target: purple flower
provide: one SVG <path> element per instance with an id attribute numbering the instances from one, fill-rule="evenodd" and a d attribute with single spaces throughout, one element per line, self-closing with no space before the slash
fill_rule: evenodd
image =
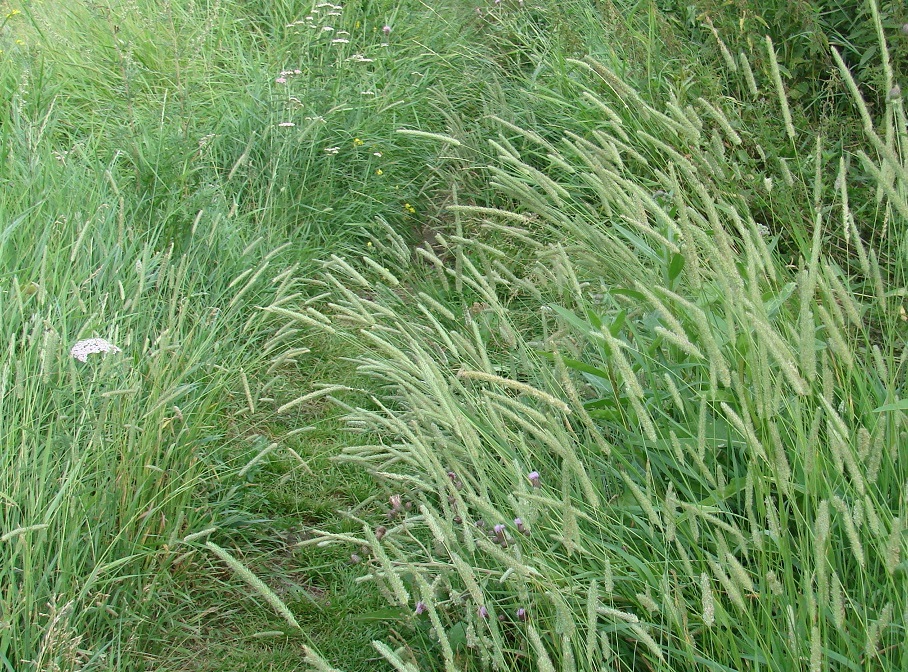
<path id="1" fill-rule="evenodd" d="M 528 473 L 527 477 L 533 487 L 536 488 L 540 487 L 540 474 L 535 470 Z"/>
<path id="2" fill-rule="evenodd" d="M 463 486 L 457 475 L 455 471 L 448 471 L 447 474 L 448 477 L 451 481 L 456 490 L 460 490 Z"/>
<path id="3" fill-rule="evenodd" d="M 517 609 L 516 614 L 518 620 L 522 621 L 526 621 L 527 619 L 527 613 L 525 609 L 521 607 Z"/>
<path id="4" fill-rule="evenodd" d="M 389 35 L 391 31 L 391 27 L 388 25 L 384 25 L 382 29 L 382 32 L 387 36 Z"/>
<path id="5" fill-rule="evenodd" d="M 478 615 L 483 619 L 488 619 L 489 615 L 489 613 L 486 607 L 484 606 L 480 606 L 478 610 Z"/>
<path id="6" fill-rule="evenodd" d="M 427 607 L 425 603 L 419 600 L 416 604 L 415 610 L 415 614 L 420 615 L 425 612 Z"/>
<path id="7" fill-rule="evenodd" d="M 282 76 L 275 78 L 275 82 L 278 84 L 285 84 L 288 80 L 284 77 Z"/>
<path id="8" fill-rule="evenodd" d="M 527 535 L 529 535 L 529 531 L 526 527 L 523 520 L 518 517 L 514 519 L 514 523 L 520 533 Z"/>

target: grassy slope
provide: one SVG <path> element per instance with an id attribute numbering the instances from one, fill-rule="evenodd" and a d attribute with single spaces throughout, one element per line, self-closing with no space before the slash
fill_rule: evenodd
<path id="1" fill-rule="evenodd" d="M 330 18 L 326 7 L 306 25 L 312 4 L 288 1 L 208 6 L 154 3 L 24 7 L 4 24 L 2 73 L 8 184 L 28 187 L 3 194 L 5 220 L 24 223 L 4 232 L 0 288 L 19 305 L 2 323 L 5 343 L 20 332 L 33 348 L 42 340 L 39 324 L 52 325 L 54 359 L 39 350 L 21 361 L 32 407 L 9 405 L 3 415 L 62 439 L 68 412 L 100 392 L 135 389 L 135 375 L 151 383 L 129 404 L 94 406 L 84 417 L 85 426 L 108 426 L 108 434 L 69 439 L 77 453 L 106 465 L 114 454 L 144 449 L 143 461 L 178 475 L 176 497 L 163 497 L 146 471 L 132 470 L 128 487 L 155 492 L 129 500 L 97 499 L 91 485 L 80 495 L 83 508 L 55 519 L 47 514 L 54 479 L 74 468 L 31 447 L 6 473 L 39 472 L 47 487 L 31 489 L 29 509 L 3 520 L 5 530 L 41 522 L 75 530 L 84 519 L 110 520 L 110 528 L 91 531 L 104 558 L 135 556 L 135 581 L 83 580 L 99 560 L 92 553 L 63 551 L 72 581 L 49 585 L 49 569 L 25 569 L 39 578 L 13 620 L 38 626 L 1 635 L 7 663 L 51 655 L 64 668 L 85 657 L 66 649 L 80 634 L 85 651 L 114 643 L 95 663 L 113 669 L 140 668 L 146 658 L 158 669 L 297 669 L 308 639 L 332 663 L 347 671 L 377 669 L 373 638 L 428 650 L 432 648 L 399 608 L 388 609 L 374 584 L 354 581 L 364 571 L 350 562 L 350 551 L 296 547 L 314 528 L 356 533 L 358 524 L 337 518 L 347 508 L 378 525 L 387 507 L 384 493 L 361 469 L 329 461 L 349 440 L 336 411 L 322 399 L 277 417 L 274 409 L 325 380 L 361 384 L 342 357 L 354 353 L 356 344 L 314 336 L 302 323 L 274 334 L 284 317 L 256 309 L 281 299 L 280 307 L 303 310 L 294 294 L 315 295 L 323 288 L 281 280 L 313 275 L 317 256 L 366 253 L 376 215 L 389 221 L 412 243 L 455 225 L 444 207 L 454 198 L 483 205 L 519 204 L 519 195 L 496 195 L 480 168 L 493 160 L 487 142 L 502 128 L 485 117 L 491 113 L 552 139 L 598 114 L 570 99 L 575 72 L 565 59 L 591 53 L 633 81 L 647 98 L 665 101 L 668 81 L 683 82 L 688 99 L 717 96 L 723 84 L 717 71 L 685 57 L 679 31 L 651 6 L 632 11 L 582 2 L 543 7 L 506 2 L 477 16 L 472 5 L 448 3 L 443 10 L 414 2 L 363 1 Z M 94 370 L 86 388 L 79 388 L 64 347 L 82 335 L 105 335 L 131 345 L 167 329 L 186 361 L 157 358 L 146 371 L 141 347 L 126 352 L 137 365 L 105 383 L 109 369 Z M 307 635 L 285 635 L 287 626 L 215 557 L 178 539 L 211 526 L 219 528 L 211 537 L 251 568 L 290 606 Z M 162 300 L 129 269 L 159 265 L 171 240 L 185 269 Z M 98 606 L 62 620 L 60 641 L 49 647 L 47 600 L 85 600 L 87 590 Z M 153 422 L 175 435 L 162 466 L 157 437 L 121 439 L 116 427 Z M 175 413 L 146 416 L 172 389 L 191 397 L 166 399 L 184 413 L 193 408 L 190 431 L 174 432 Z M 125 544 L 120 520 L 145 521 L 149 505 L 160 511 L 161 527 Z M 750 201 L 766 217 L 801 198 L 784 187 Z M 448 132 L 464 144 L 456 149 L 394 132 L 401 127 Z M 767 124 L 757 130 L 766 149 L 793 160 L 782 129 Z M 17 570 L 29 536 L 52 527 L 21 533 L 3 566 Z M 214 441 L 203 469 L 188 470 L 187 455 Z M 73 394 L 45 398 L 47 381 L 67 379 Z M 776 222 L 796 245 L 803 223 L 781 217 Z M 178 387 L 194 364 L 208 386 Z M 266 253 L 289 241 L 261 275 L 255 272 Z M 27 488 L 14 478 L 3 490 L 21 501 Z M 40 555 L 57 549 L 49 534 L 35 540 Z M 200 317 L 216 307 L 224 320 L 209 326 Z M 521 326 L 534 321 L 513 304 L 511 317 Z M 105 301 L 146 292 L 148 303 Z M 288 348 L 312 348 L 288 361 L 279 361 Z M 87 213 L 97 213 L 91 230 L 66 224 L 85 221 Z M 494 342 L 497 325 L 493 316 L 482 332 Z M 4 455 L 12 455 L 12 432 L 4 432 Z M 504 129 L 507 140 L 524 150 L 523 139 Z M 73 532 L 64 548 L 76 547 L 85 537 Z M 101 301 L 106 309 L 93 312 L 80 304 Z M 3 385 L 20 385 L 8 366 Z M 89 286 L 89 300 L 66 289 Z M 50 258 L 51 264 L 31 265 L 22 259 Z M 282 70 L 303 70 L 277 83 Z"/>
<path id="2" fill-rule="evenodd" d="M 363 230 L 376 215 L 418 235 L 435 195 L 435 147 L 394 131 L 481 117 L 479 92 L 496 86 L 497 65 L 483 60 L 470 42 L 479 26 L 462 6 L 451 23 L 421 3 L 370 2 L 335 16 L 300 2 L 199 5 L 114 2 L 100 5 L 8 5 L 2 30 L 4 189 L 3 288 L 5 299 L 4 340 L 15 350 L 28 348 L 30 359 L 9 355 L 4 369 L 5 419 L 6 496 L 21 505 L 3 521 L 4 532 L 15 531 L 3 562 L 7 572 L 26 574 L 24 601 L 12 579 L 5 600 L 8 626 L 0 636 L 7 667 L 51 659 L 58 665 L 141 666 L 141 651 L 166 650 L 173 639 L 198 662 L 198 647 L 219 639 L 223 627 L 240 627 L 239 643 L 269 622 L 256 607 L 262 626 L 219 606 L 181 583 L 219 564 L 198 555 L 198 542 L 178 544 L 180 538 L 215 525 L 214 540 L 231 545 L 266 575 L 276 544 L 268 535 L 319 521 L 365 497 L 363 481 L 324 460 L 338 447 L 337 420 L 319 420 L 330 429 L 292 439 L 283 437 L 302 416 L 274 421 L 277 390 L 305 386 L 323 374 L 315 363 L 334 359 L 322 350 L 280 362 L 286 348 L 312 345 L 297 329 L 275 333 L 261 307 L 275 300 L 292 309 L 313 257 L 363 247 Z M 71 410 L 101 392 L 130 403 L 96 402 L 71 431 L 75 464 L 137 493 L 132 499 L 95 497 L 104 488 L 86 480 L 75 511 L 56 514 L 71 536 L 58 545 L 52 503 L 56 478 L 79 475 L 72 461 L 51 459 L 31 442 L 17 458 L 12 448 L 17 426 L 63 441 Z M 314 607 L 323 647 L 353 660 L 373 655 L 363 646 L 336 645 L 348 611 L 361 606 L 369 593 L 352 590 L 326 610 L 327 599 Z M 65 350 L 77 337 L 106 336 L 124 349 L 128 367 L 73 369 Z M 286 443 L 236 483 L 235 477 L 260 451 L 262 435 Z M 126 459 L 131 481 L 98 467 L 139 448 L 147 457 Z M 121 520 L 144 521 L 160 509 L 161 528 L 130 533 Z M 319 477 L 303 488 L 305 468 L 286 457 L 295 445 Z M 105 523 L 87 535 L 99 549 L 89 553 L 76 529 L 94 519 Z M 161 492 L 148 470 L 167 475 L 180 497 Z M 211 666 L 237 648 L 228 641 L 212 649 Z M 220 571 L 209 595 L 218 599 L 230 575 Z M 70 397 L 52 394 L 46 383 L 67 380 Z M 192 457 L 199 445 L 215 446 L 201 466 Z M 268 484 L 270 469 L 284 470 L 290 481 Z M 324 583 L 346 583 L 334 564 Z M 116 428 L 138 426 L 146 433 L 122 437 Z M 103 423 L 108 432 L 84 439 L 85 430 Z M 103 565 L 105 559 L 130 557 L 135 565 Z M 27 495 L 24 474 L 40 473 Z M 60 552 L 61 567 L 39 559 Z M 91 570 L 114 573 L 99 583 Z M 118 580 L 121 566 L 137 580 Z M 182 412 L 189 427 L 176 430 Z M 162 431 L 176 438 L 162 445 Z"/>

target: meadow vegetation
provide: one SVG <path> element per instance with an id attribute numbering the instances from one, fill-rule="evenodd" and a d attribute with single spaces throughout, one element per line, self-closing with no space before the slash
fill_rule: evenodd
<path id="1" fill-rule="evenodd" d="M 0 303 L 0 662 L 5 670 L 275 669 L 366 670 L 876 670 L 908 667 L 908 486 L 905 384 L 908 353 L 908 129 L 903 102 L 908 26 L 900 3 L 852 2 L 735 3 L 570 2 L 365 0 L 350 3 L 105 1 L 101 3 L 7 2 L 0 16 Z M 121 351 L 74 360 L 71 345 L 90 337 L 107 339 Z"/>

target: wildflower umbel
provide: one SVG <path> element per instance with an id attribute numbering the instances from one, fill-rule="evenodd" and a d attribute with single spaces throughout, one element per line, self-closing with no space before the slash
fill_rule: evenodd
<path id="1" fill-rule="evenodd" d="M 70 349 L 71 356 L 75 359 L 82 362 L 86 362 L 89 355 L 101 353 L 118 353 L 122 350 L 103 338 L 91 338 L 78 341 Z"/>

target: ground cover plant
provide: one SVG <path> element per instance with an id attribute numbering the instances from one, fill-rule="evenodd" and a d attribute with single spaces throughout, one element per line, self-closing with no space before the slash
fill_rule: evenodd
<path id="1" fill-rule="evenodd" d="M 899 82 L 905 45 L 896 3 L 861 4 L 853 49 L 839 35 L 823 36 L 824 63 L 793 62 L 782 14 L 770 37 L 735 32 L 737 16 L 708 2 L 693 11 L 666 3 L 400 2 L 280 2 L 3 4 L 0 229 L 0 499 L 0 659 L 5 669 L 678 669 L 899 669 L 905 666 L 905 429 L 906 124 Z M 804 73 L 823 66 L 823 92 L 802 87 Z"/>
<path id="2" fill-rule="evenodd" d="M 754 97 L 771 97 L 795 157 L 757 169 L 758 143 L 733 109 L 747 101 L 710 101 L 676 92 L 664 106 L 652 105 L 607 65 L 591 58 L 572 62 L 576 72 L 559 90 L 562 105 L 576 110 L 574 126 L 548 137 L 502 120 L 489 177 L 511 206 L 491 209 L 457 201 L 449 207 L 457 225 L 417 256 L 439 274 L 435 285 L 400 289 L 411 254 L 393 230 L 375 238 L 375 260 L 356 269 L 340 258 L 328 263 L 323 282 L 335 298 L 330 323 L 372 346 L 358 358 L 360 371 L 375 378 L 381 392 L 366 406 L 347 405 L 350 428 L 380 437 L 345 450 L 345 459 L 369 470 L 388 492 L 388 521 L 356 535 L 324 533 L 318 540 L 370 547 L 370 578 L 436 643 L 434 658 L 421 649 L 375 645 L 395 668 L 600 669 L 900 669 L 905 666 L 905 470 L 899 455 L 908 441 L 904 426 L 905 336 L 905 118 L 901 95 L 888 95 L 885 113 L 875 122 L 842 59 L 832 53 L 863 122 L 864 146 L 850 157 L 826 155 L 823 138 L 795 128 L 770 39 L 763 73 L 734 68 Z M 848 197 L 851 181 L 868 179 L 877 191 L 873 248 L 863 241 Z M 800 195 L 800 204 L 757 221 L 750 206 L 756 191 L 770 197 L 781 183 Z M 831 232 L 852 244 L 858 272 L 848 274 L 825 243 Z M 777 247 L 788 231 L 799 254 L 790 264 Z M 891 77 L 882 25 L 874 14 L 885 76 Z"/>
<path id="3" fill-rule="evenodd" d="M 490 78 L 471 50 L 444 52 L 458 36 L 427 30 L 434 17 L 425 11 L 419 23 L 394 20 L 420 4 L 375 2 L 348 10 L 329 3 L 113 3 L 4 3 L 0 33 L 2 97 L 2 314 L 3 576 L 0 658 L 6 669 L 124 669 L 201 663 L 197 654 L 209 639 L 232 641 L 235 608 L 213 606 L 227 591 L 237 601 L 244 578 L 226 566 L 240 556 L 260 570 L 275 543 L 261 540 L 297 523 L 300 506 L 317 502 L 302 520 L 310 524 L 364 496 L 349 471 L 324 465 L 320 453 L 337 443 L 336 432 L 301 434 L 289 421 L 306 415 L 277 413 L 281 388 L 323 373 L 318 357 L 334 360 L 330 348 L 313 347 L 300 328 L 282 329 L 282 310 L 307 310 L 299 282 L 311 271 L 312 257 L 363 246 L 362 227 L 379 213 L 407 231 L 428 199 L 433 177 L 422 168 L 436 153 L 422 138 L 395 132 L 445 118 L 424 93 L 447 73 L 460 73 L 444 114 L 464 113 Z M 285 637 L 259 612 L 243 621 L 238 646 Z M 103 337 L 116 351 L 73 359 L 71 345 Z M 319 495 L 293 486 L 310 468 L 323 469 Z M 346 608 L 335 623 L 312 622 L 327 637 L 345 629 Z M 369 591 L 348 591 L 347 604 L 366 605 Z M 290 641 L 287 666 L 295 667 L 304 648 Z M 330 426 L 331 417 L 312 417 L 315 401 L 305 408 L 316 426 Z M 284 480 L 268 486 L 269 474 L 283 471 Z M 203 545 L 209 541 L 225 551 L 219 555 Z M 274 495 L 254 496 L 260 485 Z"/>

